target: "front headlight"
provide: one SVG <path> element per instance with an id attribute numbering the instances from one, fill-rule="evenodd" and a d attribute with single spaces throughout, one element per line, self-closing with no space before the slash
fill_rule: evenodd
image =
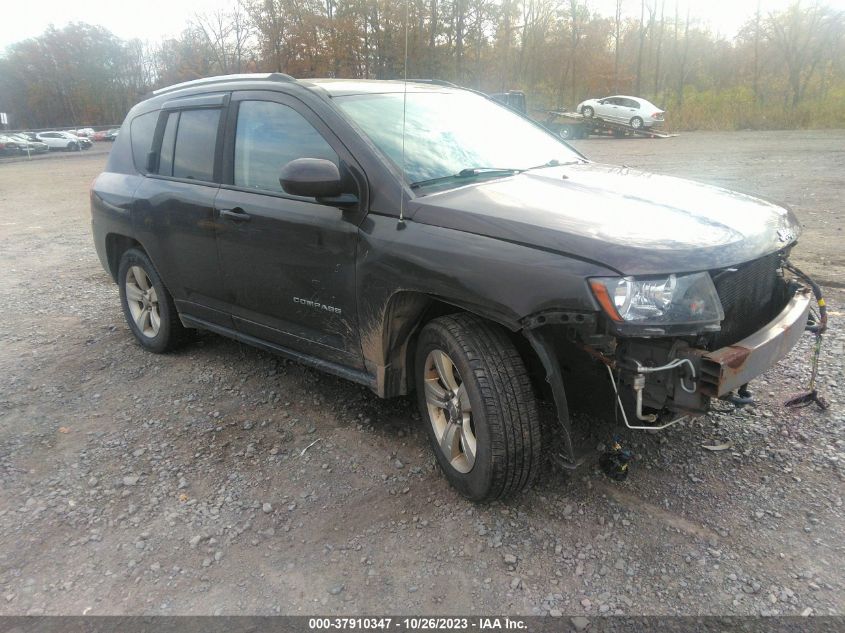
<path id="1" fill-rule="evenodd" d="M 658 278 L 609 277 L 593 278 L 589 280 L 592 291 L 606 314 L 617 323 L 629 323 L 633 325 L 656 326 L 718 324 L 724 319 L 724 312 L 710 275 L 704 272 L 684 275 L 670 275 Z"/>

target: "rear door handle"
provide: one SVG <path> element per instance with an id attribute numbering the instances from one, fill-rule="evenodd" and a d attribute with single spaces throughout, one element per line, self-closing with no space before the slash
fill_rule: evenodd
<path id="1" fill-rule="evenodd" d="M 236 222 L 245 222 L 250 220 L 251 216 L 248 214 L 240 207 L 236 207 L 231 209 L 220 209 L 219 212 L 221 218 L 226 218 Z"/>

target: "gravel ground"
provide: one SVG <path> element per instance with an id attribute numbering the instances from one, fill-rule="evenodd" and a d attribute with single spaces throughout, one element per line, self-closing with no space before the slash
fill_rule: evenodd
<path id="1" fill-rule="evenodd" d="M 736 411 L 721 402 L 710 416 L 657 433 L 622 433 L 624 443 L 639 456 L 626 483 L 611 482 L 591 464 L 572 474 L 548 468 L 536 488 L 506 503 L 478 506 L 460 499 L 437 472 L 411 399 L 380 401 L 365 389 L 210 334 L 178 353 L 159 357 L 144 352 L 133 341 L 119 309 L 118 292 L 96 260 L 89 232 L 86 188 L 105 163 L 102 151 L 84 154 L 0 165 L 0 536 L 0 614 L 123 614 L 488 613 L 572 615 L 619 614 L 842 614 L 845 609 L 843 470 L 845 459 L 845 337 L 837 326 L 845 293 L 831 289 L 832 332 L 826 339 L 819 383 L 831 409 L 787 411 L 780 403 L 807 383 L 812 340 L 807 337 L 787 360 L 756 383 L 759 405 Z M 711 180 L 731 180 L 745 169 L 757 169 L 747 152 L 725 151 L 731 137 L 701 133 L 660 141 L 581 141 L 578 148 L 597 158 L 667 171 L 694 173 L 699 162 Z M 828 132 L 781 143 L 782 133 L 743 134 L 741 145 L 784 160 L 800 151 L 815 158 L 789 164 L 789 187 L 780 179 L 754 181 L 754 188 L 775 198 L 781 186 L 803 192 L 820 178 L 815 162 L 841 160 L 845 132 Z M 844 224 L 829 202 L 842 196 L 845 171 L 839 169 L 828 190 L 800 196 L 799 209 L 810 233 L 834 235 Z M 841 257 L 841 240 L 799 248 L 799 263 L 836 273 L 827 263 Z M 712 453 L 701 446 L 730 441 L 731 449 Z"/>

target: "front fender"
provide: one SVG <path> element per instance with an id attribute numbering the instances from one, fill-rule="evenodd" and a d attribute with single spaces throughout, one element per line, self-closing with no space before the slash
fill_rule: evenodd
<path id="1" fill-rule="evenodd" d="M 426 298 L 455 306 L 500 324 L 512 331 L 520 330 L 525 317 L 546 311 L 567 310 L 578 312 L 594 312 L 597 308 L 585 282 L 586 277 L 613 273 L 593 263 L 568 258 L 559 254 L 480 235 L 409 221 L 399 224 L 395 218 L 370 214 L 361 225 L 357 261 L 358 306 L 363 356 L 369 371 L 383 375 L 391 361 L 391 352 L 407 338 L 409 323 L 420 316 Z M 404 329 L 397 332 L 397 323 Z"/>

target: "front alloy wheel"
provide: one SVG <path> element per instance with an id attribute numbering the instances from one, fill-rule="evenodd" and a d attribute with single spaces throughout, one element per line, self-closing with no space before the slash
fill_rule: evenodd
<path id="1" fill-rule="evenodd" d="M 539 412 L 528 373 L 519 352 L 503 328 L 472 314 L 461 313 L 433 319 L 421 331 L 416 344 L 414 372 L 421 416 L 438 464 L 448 480 L 461 494 L 474 501 L 489 501 L 506 497 L 520 491 L 532 482 L 540 466 L 541 448 Z"/>
<path id="2" fill-rule="evenodd" d="M 425 394 L 429 418 L 440 450 L 453 468 L 461 473 L 467 473 L 473 468 L 477 447 L 477 440 L 473 429 L 472 408 L 466 389 L 452 360 L 445 351 L 435 349 L 428 354 L 425 364 Z"/>

